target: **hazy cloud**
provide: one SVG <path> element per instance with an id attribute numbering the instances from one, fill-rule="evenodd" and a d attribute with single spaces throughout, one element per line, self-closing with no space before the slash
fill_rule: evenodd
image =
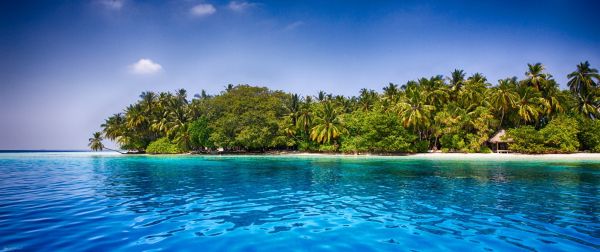
<path id="1" fill-rule="evenodd" d="M 202 3 L 204 4 L 199 4 L 192 7 L 190 11 L 192 15 L 200 17 L 205 16 L 211 15 L 215 13 L 216 12 L 216 8 L 211 4 L 206 4 Z"/>
<path id="2" fill-rule="evenodd" d="M 109 9 L 120 10 L 123 6 L 125 2 L 125 0 L 98 0 L 98 3 Z"/>
<path id="3" fill-rule="evenodd" d="M 132 73 L 141 75 L 152 74 L 156 73 L 162 70 L 162 66 L 160 64 L 156 63 L 149 59 L 141 58 L 143 59 L 141 59 L 135 63 L 129 66 Z"/>
<path id="4" fill-rule="evenodd" d="M 305 24 L 303 23 L 305 22 L 300 21 L 296 21 L 296 22 L 291 23 L 287 25 L 284 29 L 286 31 L 294 30 L 295 29 Z"/>
<path id="5" fill-rule="evenodd" d="M 227 7 L 231 10 L 237 12 L 243 12 L 250 8 L 251 8 L 256 5 L 253 3 L 241 1 L 231 1 L 228 5 Z"/>

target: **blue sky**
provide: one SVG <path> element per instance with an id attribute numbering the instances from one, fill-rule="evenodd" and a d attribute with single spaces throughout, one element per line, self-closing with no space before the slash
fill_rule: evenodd
<path id="1" fill-rule="evenodd" d="M 493 84 L 500 78 L 514 76 L 523 77 L 527 63 L 542 62 L 564 88 L 568 73 L 574 70 L 577 63 L 588 59 L 594 68 L 600 68 L 600 2 L 596 1 L 251 1 L 144 1 L 126 0 L 58 1 L 2 1 L 0 8 L 0 149 L 85 149 L 90 134 L 98 129 L 105 118 L 135 101 L 139 93 L 146 90 L 167 91 L 185 87 L 191 95 L 203 89 L 216 94 L 228 83 L 244 83 L 306 94 L 314 94 L 320 90 L 353 96 L 363 87 L 378 90 L 389 82 L 401 84 L 420 77 L 441 74 L 447 75 L 455 68 L 484 73 Z"/>

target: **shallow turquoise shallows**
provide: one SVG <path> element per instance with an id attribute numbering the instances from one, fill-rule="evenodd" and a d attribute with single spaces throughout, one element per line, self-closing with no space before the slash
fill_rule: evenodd
<path id="1" fill-rule="evenodd" d="M 182 251 L 450 251 L 592 251 L 600 249 L 600 161 L 510 161 L 492 160 L 478 161 L 432 160 L 414 157 L 377 158 L 369 157 L 288 157 L 248 156 L 244 157 L 194 156 L 134 156 L 80 153 L 0 153 L 0 251 L 22 250 L 65 251 L 128 251 L 151 250 Z"/>

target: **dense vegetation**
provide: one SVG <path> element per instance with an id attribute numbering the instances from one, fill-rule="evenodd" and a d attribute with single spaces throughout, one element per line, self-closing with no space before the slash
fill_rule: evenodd
<path id="1" fill-rule="evenodd" d="M 454 70 L 447 78 L 440 75 L 408 82 L 401 86 L 391 83 L 383 88 L 382 93 L 363 88 L 357 97 L 347 97 L 320 92 L 315 96 L 302 96 L 247 85 L 228 86 L 220 94 L 212 96 L 203 91 L 189 100 L 184 89 L 171 93 L 143 92 L 137 102 L 129 106 L 122 112 L 109 117 L 102 125 L 103 131 L 90 138 L 91 148 L 102 149 L 102 137 L 115 141 L 124 150 L 155 153 L 174 153 L 192 151 L 208 151 L 222 148 L 226 151 L 247 151 L 288 150 L 359 153 L 423 152 L 429 150 L 468 152 L 490 152 L 486 141 L 500 129 L 508 129 L 508 137 L 516 141 L 509 146 L 514 151 L 528 153 L 563 153 L 581 150 L 600 151 L 600 123 L 596 120 L 600 115 L 600 74 L 587 63 L 579 63 L 576 70 L 568 75 L 568 90 L 560 90 L 558 84 L 540 63 L 528 65 L 524 78 L 513 77 L 499 80 L 494 86 L 480 72 L 467 77 L 463 70 Z"/>

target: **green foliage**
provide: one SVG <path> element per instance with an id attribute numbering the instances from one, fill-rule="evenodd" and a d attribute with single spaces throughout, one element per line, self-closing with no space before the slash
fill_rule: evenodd
<path id="1" fill-rule="evenodd" d="M 441 135 L 439 141 L 442 148 L 449 152 L 479 152 L 481 148 L 489 138 L 493 127 L 498 122 L 494 117 L 490 109 L 481 106 L 476 108 L 466 109 L 449 107 L 437 113 L 434 119 L 434 127 L 439 130 L 437 135 Z"/>
<path id="2" fill-rule="evenodd" d="M 481 147 L 481 148 L 479 152 L 482 153 L 493 153 L 493 152 L 489 147 L 485 146 Z"/>
<path id="3" fill-rule="evenodd" d="M 213 143 L 209 139 L 211 133 L 211 129 L 209 127 L 208 121 L 205 117 L 201 117 L 196 120 L 190 123 L 190 125 L 188 128 L 188 134 L 190 138 L 190 144 L 192 148 L 197 150 L 203 148 L 214 148 Z"/>
<path id="4" fill-rule="evenodd" d="M 88 146 L 89 146 L 91 150 L 96 151 L 102 151 L 104 148 L 104 146 L 102 142 L 103 138 L 101 132 L 96 132 L 92 135 L 94 136 L 88 140 L 89 142 Z"/>
<path id="5" fill-rule="evenodd" d="M 570 153 L 578 151 L 580 145 L 577 136 L 579 132 L 579 127 L 578 123 L 576 119 L 564 116 L 554 118 L 547 126 L 540 130 L 541 135 L 544 137 L 546 149 L 546 152 L 566 153 Z"/>
<path id="6" fill-rule="evenodd" d="M 282 145 L 281 138 L 282 134 L 279 128 L 278 120 L 284 116 L 285 112 L 285 102 L 289 95 L 279 91 L 272 91 L 263 87 L 254 87 L 246 85 L 241 85 L 232 87 L 225 92 L 211 100 L 209 104 L 213 109 L 213 113 L 210 126 L 212 132 L 209 139 L 218 147 L 231 148 L 242 148 L 248 150 L 263 150 L 268 148 L 279 147 Z"/>
<path id="7" fill-rule="evenodd" d="M 426 153 L 428 151 L 429 147 L 429 143 L 430 142 L 421 140 L 422 141 L 417 141 L 415 144 L 415 152 L 420 153 Z"/>
<path id="8" fill-rule="evenodd" d="M 600 120 L 593 120 L 585 118 L 580 122 L 581 127 L 581 131 L 579 133 L 578 138 L 583 148 L 583 149 L 592 151 L 593 152 L 600 152 Z"/>
<path id="9" fill-rule="evenodd" d="M 515 141 L 508 146 L 510 150 L 523 153 L 569 153 L 577 151 L 579 147 L 579 142 L 577 136 L 579 132 L 579 128 L 577 120 L 565 116 L 561 116 L 553 120 L 545 127 L 538 131 L 532 126 L 526 126 L 510 130 L 506 133 L 508 138 L 511 138 Z"/>
<path id="10" fill-rule="evenodd" d="M 222 147 L 227 151 L 261 151 L 278 149 L 311 151 L 374 152 L 425 152 L 433 148 L 448 152 L 487 152 L 486 143 L 492 133 L 502 128 L 510 130 L 516 142 L 510 146 L 513 151 L 528 153 L 570 152 L 584 150 L 600 151 L 599 127 L 596 121 L 600 116 L 600 74 L 587 62 L 583 62 L 569 75 L 568 90 L 562 90 L 542 63 L 528 64 L 525 76 L 506 78 L 498 81 L 498 85 L 492 86 L 484 75 L 476 73 L 469 76 L 459 68 L 446 77 L 440 75 L 409 81 L 405 85 L 388 84 L 379 92 L 369 89 L 361 89 L 358 96 L 348 97 L 321 92 L 314 96 L 303 96 L 246 85 L 229 85 L 218 95 L 208 95 L 205 91 L 188 101 L 186 90 L 181 89 L 171 92 L 143 92 L 135 103 L 126 107 L 123 112 L 109 117 L 102 125 L 104 138 L 116 142 L 122 149 L 144 151 L 159 139 L 167 138 L 181 151 Z M 102 149 L 100 136 L 90 139 L 90 147 L 96 150 Z M 577 135 L 576 123 L 564 115 L 580 118 L 581 132 Z"/>
<path id="11" fill-rule="evenodd" d="M 444 152 L 457 151 L 463 151 L 467 150 L 465 149 L 467 145 L 465 144 L 464 137 L 458 134 L 445 134 L 447 135 L 443 135 L 440 139 L 440 143 L 443 148 Z"/>
<path id="12" fill-rule="evenodd" d="M 316 112 L 315 124 L 311 130 L 310 136 L 311 140 L 315 141 L 322 144 L 329 144 L 336 141 L 342 134 L 346 133 L 346 129 L 342 120 L 340 117 L 341 112 L 339 107 L 335 106 L 331 101 L 327 101 L 318 105 Z"/>
<path id="13" fill-rule="evenodd" d="M 321 152 L 333 152 L 337 151 L 339 146 L 334 144 L 321 144 L 320 146 L 319 144 L 318 151 Z"/>
<path id="14" fill-rule="evenodd" d="M 182 153 L 183 151 L 178 145 L 171 142 L 167 137 L 164 137 L 150 143 L 146 149 L 146 152 L 152 154 L 173 154 Z"/>
<path id="15" fill-rule="evenodd" d="M 522 127 L 508 130 L 506 136 L 514 140 L 514 142 L 509 144 L 509 149 L 516 152 L 533 154 L 534 153 L 544 153 L 546 149 L 544 146 L 544 139 L 543 135 L 538 132 L 533 126 L 524 126 Z"/>
<path id="16" fill-rule="evenodd" d="M 415 152 L 416 150 L 411 144 L 418 138 L 406 130 L 396 115 L 388 113 L 372 112 L 366 112 L 358 110 L 346 115 L 344 119 L 349 132 L 348 136 L 343 138 L 341 151 L 346 152 Z"/>
<path id="17" fill-rule="evenodd" d="M 318 151 L 319 149 L 319 144 L 315 143 L 317 142 L 309 141 L 302 141 L 298 142 L 298 150 L 303 151 Z"/>

